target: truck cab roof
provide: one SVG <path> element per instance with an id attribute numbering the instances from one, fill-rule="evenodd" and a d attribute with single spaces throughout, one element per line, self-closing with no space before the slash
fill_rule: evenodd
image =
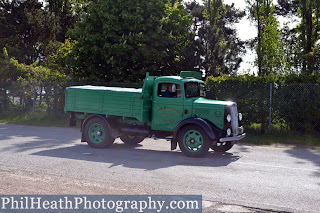
<path id="1" fill-rule="evenodd" d="M 179 76 L 164 76 L 162 77 L 157 77 L 156 79 L 157 83 L 158 81 L 165 82 L 169 82 L 176 83 L 181 82 L 181 81 L 185 83 L 188 82 L 193 82 L 204 83 L 203 81 L 192 77 L 189 77 L 183 78 Z"/>

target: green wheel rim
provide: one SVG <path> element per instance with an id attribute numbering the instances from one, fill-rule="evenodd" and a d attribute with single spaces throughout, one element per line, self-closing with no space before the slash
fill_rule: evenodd
<path id="1" fill-rule="evenodd" d="M 105 130 L 102 125 L 98 123 L 95 123 L 90 126 L 88 134 L 89 136 L 90 141 L 96 144 L 102 143 L 101 142 L 104 140 L 105 136 Z"/>
<path id="2" fill-rule="evenodd" d="M 191 130 L 187 132 L 186 132 L 183 138 L 183 143 L 185 148 L 190 152 L 196 152 L 200 151 L 203 145 L 203 138 L 200 132 L 199 132 L 195 130 Z"/>

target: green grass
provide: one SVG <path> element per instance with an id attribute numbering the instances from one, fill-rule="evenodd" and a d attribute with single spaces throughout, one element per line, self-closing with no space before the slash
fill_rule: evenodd
<path id="1" fill-rule="evenodd" d="M 246 137 L 240 142 L 245 143 L 259 145 L 288 145 L 296 147 L 300 147 L 313 148 L 320 149 L 320 134 L 318 133 L 310 133 L 306 134 L 293 132 L 277 132 L 262 134 L 263 135 L 255 133 L 257 132 L 251 131 L 250 130 L 246 133 Z"/>
<path id="2" fill-rule="evenodd" d="M 251 124 L 246 130 L 246 137 L 240 142 L 258 145 L 288 145 L 296 147 L 309 147 L 313 148 L 320 149 L 320 135 L 318 132 L 302 133 L 287 130 L 288 128 L 283 121 L 279 121 L 272 124 L 270 133 L 268 130 L 265 134 L 261 134 L 261 124 L 257 123 Z"/>
<path id="3" fill-rule="evenodd" d="M 67 127 L 69 124 L 69 115 L 65 114 L 63 114 L 53 117 L 49 117 L 44 113 L 39 113 L 35 112 L 37 113 L 31 113 L 24 115 L 3 115 L 0 117 L 0 121 L 1 123 L 22 124 L 28 125 L 43 126 L 50 126 L 63 127 Z"/>

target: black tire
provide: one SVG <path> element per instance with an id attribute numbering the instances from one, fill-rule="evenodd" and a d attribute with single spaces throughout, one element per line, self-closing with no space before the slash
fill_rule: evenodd
<path id="1" fill-rule="evenodd" d="M 110 130 L 106 122 L 106 121 L 101 118 L 97 117 L 94 117 L 85 123 L 84 130 L 84 135 L 85 139 L 90 147 L 97 148 L 106 148 L 111 146 L 114 142 L 115 138 L 113 138 L 110 134 Z"/>
<path id="2" fill-rule="evenodd" d="M 189 125 L 182 127 L 178 134 L 178 141 L 180 149 L 184 154 L 185 155 L 189 157 L 201 157 L 205 156 L 208 152 L 211 143 L 210 139 L 208 135 L 200 126 L 196 125 Z"/>
<path id="3" fill-rule="evenodd" d="M 212 145 L 211 148 L 212 149 L 216 152 L 225 152 L 229 150 L 233 147 L 234 144 L 232 142 L 228 141 L 229 142 L 220 143 L 219 141 L 216 145 Z"/>
<path id="4" fill-rule="evenodd" d="M 123 135 L 119 137 L 121 138 L 120 139 L 126 144 L 131 145 L 135 145 L 142 142 L 145 138 L 144 136 L 139 136 L 127 135 Z"/>

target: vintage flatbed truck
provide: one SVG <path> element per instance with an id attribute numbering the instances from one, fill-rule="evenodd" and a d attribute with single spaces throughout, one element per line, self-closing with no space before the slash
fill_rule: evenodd
<path id="1" fill-rule="evenodd" d="M 200 157 L 205 155 L 211 147 L 215 152 L 224 152 L 232 148 L 234 144 L 245 136 L 243 128 L 240 124 L 242 119 L 241 113 L 238 113 L 236 103 L 228 101 L 209 100 L 205 98 L 204 82 L 201 80 L 201 73 L 190 71 L 182 71 L 179 76 L 168 76 L 162 77 L 150 76 L 147 72 L 142 89 L 96 86 L 74 86 L 66 88 L 65 101 L 65 112 L 70 113 L 70 124 L 74 124 L 75 119 L 81 120 L 81 142 L 87 142 L 90 147 L 99 148 L 103 148 L 110 147 L 116 138 L 120 137 L 123 142 L 127 144 L 136 144 L 142 142 L 146 137 L 161 138 L 171 138 L 171 150 L 176 149 L 178 143 L 181 150 L 186 156 L 195 157 Z"/>

